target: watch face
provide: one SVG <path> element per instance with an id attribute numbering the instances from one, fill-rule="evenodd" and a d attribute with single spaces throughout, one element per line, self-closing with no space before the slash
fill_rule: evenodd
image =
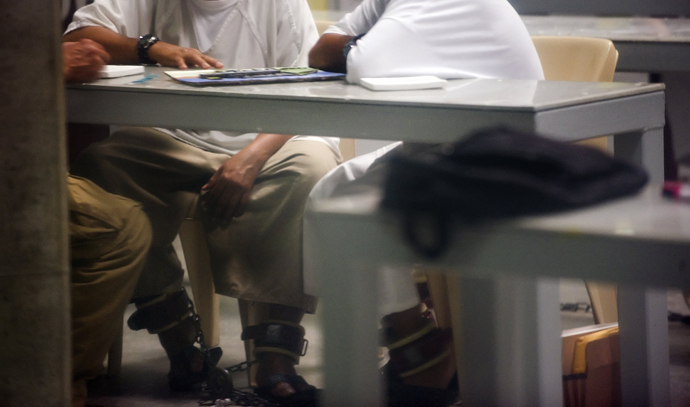
<path id="1" fill-rule="evenodd" d="M 140 36 L 137 42 L 137 47 L 139 59 L 141 63 L 146 64 L 155 64 L 156 62 L 149 58 L 148 53 L 149 48 L 160 40 L 151 34 Z"/>
<path id="2" fill-rule="evenodd" d="M 145 49 L 147 49 L 157 42 L 158 42 L 158 38 L 152 35 L 147 35 L 139 37 L 138 42 L 138 47 Z"/>

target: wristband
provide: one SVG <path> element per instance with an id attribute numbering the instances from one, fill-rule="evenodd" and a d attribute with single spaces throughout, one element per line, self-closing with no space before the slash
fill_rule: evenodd
<path id="1" fill-rule="evenodd" d="M 347 42 L 343 48 L 343 55 L 347 60 L 347 57 L 351 49 L 351 48 L 355 46 L 357 41 L 363 37 L 366 33 L 363 33 L 353 37 Z"/>
<path id="2" fill-rule="evenodd" d="M 151 46 L 158 42 L 159 38 L 151 34 L 150 34 L 140 36 L 137 42 L 137 49 L 139 60 L 142 64 L 151 65 L 157 64 L 157 62 L 153 60 L 148 56 L 148 52 Z"/>

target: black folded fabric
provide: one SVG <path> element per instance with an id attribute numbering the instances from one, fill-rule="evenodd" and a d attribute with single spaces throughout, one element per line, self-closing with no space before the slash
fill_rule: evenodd
<path id="1" fill-rule="evenodd" d="M 648 182 L 648 176 L 643 169 L 592 148 L 552 140 L 536 135 L 505 128 L 492 128 L 477 132 L 455 143 L 440 145 L 425 152 L 412 155 L 397 154 L 389 159 L 387 176 L 384 185 L 383 208 L 401 212 L 404 217 L 408 240 L 422 253 L 430 257 L 439 256 L 447 244 L 448 224 L 452 218 L 465 223 L 473 223 L 487 220 L 547 213 L 583 207 L 636 193 Z M 416 229 L 417 219 L 430 217 L 435 225 L 435 238 L 431 244 L 423 244 Z"/>

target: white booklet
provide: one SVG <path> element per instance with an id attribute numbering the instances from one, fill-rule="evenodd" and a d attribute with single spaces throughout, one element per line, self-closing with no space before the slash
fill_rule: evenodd
<path id="1" fill-rule="evenodd" d="M 442 88 L 447 82 L 445 79 L 441 79 L 435 76 L 414 76 L 412 77 L 398 77 L 376 78 L 361 78 L 360 83 L 362 86 L 374 91 L 406 90 L 414 90 L 438 88 Z"/>
<path id="2" fill-rule="evenodd" d="M 101 70 L 99 76 L 101 78 L 114 78 L 131 75 L 143 73 L 144 71 L 144 66 L 140 65 L 105 65 Z"/>

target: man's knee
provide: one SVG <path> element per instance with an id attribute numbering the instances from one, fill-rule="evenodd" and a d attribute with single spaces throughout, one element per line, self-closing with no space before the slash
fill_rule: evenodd
<path id="1" fill-rule="evenodd" d="M 91 181 L 80 177 L 70 176 L 68 180 L 70 220 L 70 233 L 73 246 L 73 256 L 90 258 L 98 255 L 108 248 L 127 248 L 118 252 L 125 253 L 132 259 L 140 257 L 146 253 L 150 247 L 152 236 L 152 230 L 148 219 L 139 203 L 126 198 L 108 193 Z"/>
<path id="2" fill-rule="evenodd" d="M 338 162 L 338 156 L 329 146 L 324 143 L 312 141 L 298 141 L 291 143 L 301 151 L 293 157 L 293 167 L 297 175 L 298 182 L 306 187 L 310 190 L 323 176 L 337 166 Z M 303 150 L 298 148 L 304 146 Z"/>
<path id="3" fill-rule="evenodd" d="M 97 178 L 99 173 L 111 171 L 112 169 L 122 165 L 121 161 L 127 157 L 131 148 L 142 142 L 141 140 L 147 137 L 148 133 L 156 131 L 151 129 L 132 127 L 124 127 L 115 132 L 109 137 L 104 140 L 91 144 L 79 154 L 71 167 L 70 173 L 88 178 Z"/>
<path id="4" fill-rule="evenodd" d="M 94 143 L 89 146 L 80 153 L 70 167 L 70 173 L 79 176 L 89 179 L 94 178 L 95 174 L 100 173 L 106 165 L 107 158 L 110 154 L 111 149 L 109 146 L 108 140 L 107 139 L 100 142 Z"/>

